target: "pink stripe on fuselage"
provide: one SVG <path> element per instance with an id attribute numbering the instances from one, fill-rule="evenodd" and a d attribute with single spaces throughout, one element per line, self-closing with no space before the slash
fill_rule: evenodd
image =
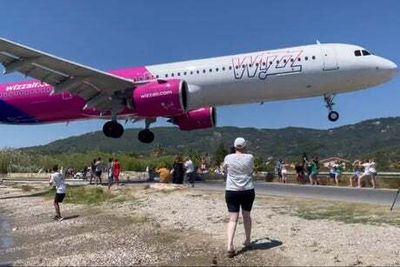
<path id="1" fill-rule="evenodd" d="M 17 82 L 8 84 L 0 85 L 0 100 L 17 110 L 28 115 L 33 118 L 39 123 L 45 123 L 84 119 L 91 118 L 100 118 L 100 113 L 93 110 L 82 110 L 86 103 L 86 101 L 80 97 L 65 93 L 49 96 L 54 87 L 36 80 L 29 81 Z M 139 80 L 148 80 L 154 78 L 148 70 L 144 67 L 137 67 L 120 70 L 111 71 L 112 74 L 136 81 Z M 133 114 L 132 110 L 126 109 L 120 114 Z M 108 114 L 101 114 L 104 116 L 110 115 Z"/>

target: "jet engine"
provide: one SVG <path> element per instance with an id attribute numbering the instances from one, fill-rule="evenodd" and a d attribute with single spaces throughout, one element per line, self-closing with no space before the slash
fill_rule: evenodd
<path id="1" fill-rule="evenodd" d="M 138 116 L 149 117 L 167 116 L 168 117 L 180 114 L 186 113 L 187 104 L 188 84 L 184 81 L 175 79 L 173 80 L 152 82 L 135 88 L 133 94 L 133 107 Z"/>
<path id="2" fill-rule="evenodd" d="M 189 130 L 205 129 L 214 127 L 216 124 L 216 111 L 214 107 L 206 107 L 204 108 L 196 109 L 181 115 L 173 117 L 172 121 L 178 126 L 180 130 L 191 131 Z"/>

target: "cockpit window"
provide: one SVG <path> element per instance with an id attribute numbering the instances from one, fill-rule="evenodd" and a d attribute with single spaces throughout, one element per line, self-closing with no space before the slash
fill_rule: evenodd
<path id="1" fill-rule="evenodd" d="M 356 57 L 361 56 L 361 51 L 359 50 L 355 50 L 354 52 L 355 56 L 358 56 Z"/>
<path id="2" fill-rule="evenodd" d="M 366 50 L 362 50 L 363 57 L 364 56 L 371 55 L 371 53 Z"/>

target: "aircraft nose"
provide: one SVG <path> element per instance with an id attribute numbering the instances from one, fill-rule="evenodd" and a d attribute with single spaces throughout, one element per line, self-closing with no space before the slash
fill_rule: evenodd
<path id="1" fill-rule="evenodd" d="M 382 58 L 379 63 L 377 67 L 378 70 L 380 70 L 386 74 L 391 78 L 395 77 L 398 73 L 399 70 L 397 65 L 393 62 L 387 59 Z"/>

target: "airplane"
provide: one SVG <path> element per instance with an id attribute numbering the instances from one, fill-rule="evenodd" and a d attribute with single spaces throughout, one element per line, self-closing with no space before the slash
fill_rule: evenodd
<path id="1" fill-rule="evenodd" d="M 375 55 L 366 49 L 357 45 L 334 43 L 323 43 L 264 51 L 180 62 L 122 69 L 106 72 L 57 57 L 12 41 L 0 38 L 0 62 L 4 68 L 4 74 L 17 72 L 37 80 L 18 82 L 0 85 L 0 122 L 11 124 L 36 124 L 62 122 L 87 119 L 107 119 L 102 129 L 106 137 L 120 138 L 125 130 L 119 120 L 145 121 L 145 128 L 139 132 L 138 139 L 144 143 L 151 143 L 155 138 L 149 127 L 159 117 L 165 117 L 181 130 L 194 130 L 214 127 L 216 123 L 216 107 L 220 106 L 323 96 L 328 112 L 328 119 L 335 122 L 339 117 L 339 113 L 333 110 L 335 94 L 370 88 L 386 82 L 394 78 L 398 72 L 398 66 L 390 60 Z"/>

